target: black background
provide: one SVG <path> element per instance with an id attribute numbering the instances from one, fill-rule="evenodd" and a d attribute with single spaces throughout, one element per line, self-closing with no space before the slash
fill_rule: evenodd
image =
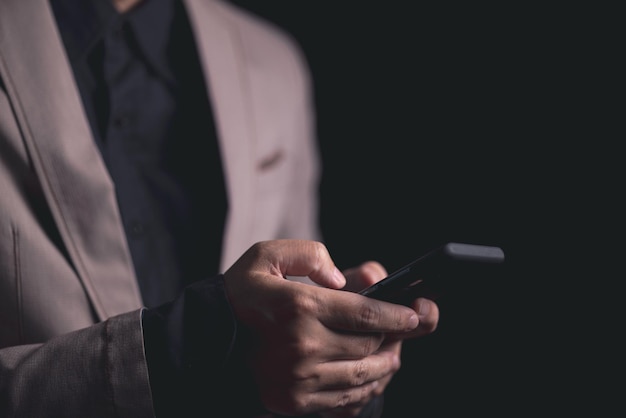
<path id="1" fill-rule="evenodd" d="M 498 277 L 485 282 L 470 280 L 471 285 L 440 301 L 441 319 L 439 329 L 429 337 L 404 343 L 401 369 L 386 391 L 386 417 L 539 415 L 608 410 L 615 389 L 609 376 L 617 370 L 610 359 L 614 331 L 603 325 L 613 312 L 608 302 L 599 311 L 596 301 L 609 295 L 604 278 L 614 279 L 616 272 L 605 267 L 619 235 L 614 221 L 619 193 L 614 184 L 619 172 L 613 144 L 624 139 L 609 123 L 618 115 L 610 74 L 619 56 L 609 48 L 615 26 L 603 21 L 610 11 L 597 14 L 589 10 L 543 6 L 458 4 L 452 5 L 341 3 L 237 0 L 237 4 L 271 20 L 292 34 L 307 56 L 315 85 L 319 136 L 324 166 L 321 219 L 327 246 L 340 268 L 376 258 L 392 271 L 444 241 L 457 241 L 502 246 L 508 259 Z"/>

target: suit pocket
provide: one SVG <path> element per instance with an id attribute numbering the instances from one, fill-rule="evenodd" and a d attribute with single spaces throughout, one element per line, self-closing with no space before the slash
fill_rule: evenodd
<path id="1" fill-rule="evenodd" d="M 279 165 L 284 158 L 284 152 L 282 149 L 278 149 L 261 159 L 258 165 L 259 171 L 265 171 L 270 170 L 274 168 Z"/>

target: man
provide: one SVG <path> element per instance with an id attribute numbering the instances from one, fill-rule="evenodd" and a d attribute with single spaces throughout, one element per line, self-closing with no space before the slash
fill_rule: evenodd
<path id="1" fill-rule="evenodd" d="M 383 389 L 398 369 L 401 339 L 431 333 L 437 325 L 438 307 L 429 300 L 417 300 L 411 309 L 372 300 L 339 289 L 356 290 L 383 278 L 385 270 L 374 261 L 339 274 L 320 239 L 316 214 L 319 165 L 315 141 L 309 76 L 299 51 L 289 38 L 269 25 L 227 3 L 215 0 L 86 1 L 0 1 L 0 343 L 0 416 L 220 416 L 251 416 L 267 414 L 342 416 L 380 416 Z"/>

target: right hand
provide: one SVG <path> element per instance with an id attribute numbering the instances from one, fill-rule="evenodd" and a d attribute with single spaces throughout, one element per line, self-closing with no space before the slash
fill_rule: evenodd
<path id="1" fill-rule="evenodd" d="M 335 266 L 325 246 L 319 242 L 299 240 L 273 240 L 255 244 L 224 274 L 226 293 L 238 321 L 250 331 L 253 337 L 249 358 L 263 404 L 271 412 L 288 415 L 299 415 L 331 410 L 338 407 L 361 403 L 374 395 L 379 380 L 394 374 L 400 366 L 399 352 L 391 350 L 379 350 L 387 333 L 403 333 L 415 330 L 419 321 L 416 311 L 408 307 L 381 302 L 347 291 L 337 291 L 345 285 L 345 278 Z M 314 286 L 284 279 L 287 275 L 308 277 L 321 286 Z"/>

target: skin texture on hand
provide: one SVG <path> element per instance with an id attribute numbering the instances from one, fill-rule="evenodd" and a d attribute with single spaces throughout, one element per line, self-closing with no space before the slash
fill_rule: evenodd
<path id="1" fill-rule="evenodd" d="M 429 333 L 435 329 L 438 318 L 437 306 L 429 300 L 429 313 L 420 319 L 415 310 L 408 307 L 370 299 L 350 291 L 338 291 L 338 289 L 355 290 L 382 279 L 386 273 L 380 264 L 371 262 L 347 271 L 345 276 L 336 268 L 325 246 L 319 242 L 296 240 L 276 240 L 256 243 L 224 274 L 226 294 L 240 323 L 250 331 L 253 341 L 249 355 L 250 365 L 260 391 L 261 400 L 269 411 L 287 415 L 297 415 L 326 411 L 328 416 L 353 416 L 371 399 L 382 392 L 400 365 L 401 339 Z M 306 276 L 321 286 L 285 280 L 286 275 Z"/>
<path id="2" fill-rule="evenodd" d="M 413 302 L 412 306 L 418 315 L 420 321 L 419 325 L 415 330 L 408 333 L 396 334 L 388 334 L 385 341 L 381 345 L 378 352 L 387 351 L 398 357 L 398 370 L 400 365 L 400 357 L 403 339 L 416 337 L 429 334 L 436 329 L 439 313 L 437 305 L 431 300 L 421 298 Z M 342 271 L 348 282 L 343 289 L 357 292 L 385 278 L 388 274 L 385 268 L 379 263 L 375 261 L 368 261 L 358 266 Z M 372 398 L 368 398 L 362 402 L 319 413 L 322 418 L 346 418 L 358 416 L 362 409 Z M 373 396 L 381 396 L 397 370 L 378 380 L 378 385 L 373 392 Z"/>

